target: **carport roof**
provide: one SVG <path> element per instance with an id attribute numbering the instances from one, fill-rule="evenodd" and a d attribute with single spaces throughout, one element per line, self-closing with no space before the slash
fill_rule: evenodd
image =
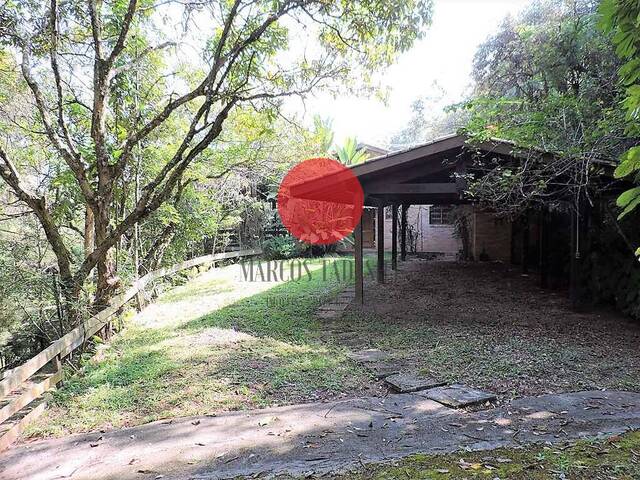
<path id="1" fill-rule="evenodd" d="M 515 145 L 507 141 L 495 139 L 485 142 L 470 143 L 470 138 L 463 134 L 451 134 L 411 148 L 386 154 L 372 159 L 364 163 L 351 167 L 352 173 L 360 180 L 368 205 L 376 205 L 394 203 L 412 203 L 416 204 L 459 203 L 464 201 L 462 197 L 465 186 L 463 180 L 454 178 L 454 173 L 464 173 L 466 161 L 471 158 L 470 152 L 480 152 L 515 157 L 513 150 Z"/>
<path id="2" fill-rule="evenodd" d="M 420 145 L 376 157 L 361 164 L 350 167 L 350 171 L 358 178 L 365 196 L 365 205 L 378 206 L 394 203 L 417 204 L 444 204 L 467 203 L 463 196 L 466 186 L 464 179 L 459 174 L 464 174 L 472 166 L 475 155 L 495 155 L 505 159 L 519 159 L 526 158 L 528 154 L 526 149 L 519 148 L 514 142 L 497 138 L 492 138 L 485 141 L 477 141 L 464 134 L 451 134 Z M 319 189 L 340 189 L 344 178 L 340 175 L 329 175 L 322 178 L 296 185 L 297 195 L 306 198 L 314 198 Z M 610 169 L 616 163 L 604 160 L 597 160 L 593 162 Z M 552 157 L 556 154 L 537 149 L 528 149 L 539 154 Z"/>

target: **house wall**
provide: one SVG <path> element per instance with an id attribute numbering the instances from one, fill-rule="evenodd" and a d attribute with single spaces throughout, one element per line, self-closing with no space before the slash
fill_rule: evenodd
<path id="1" fill-rule="evenodd" d="M 469 205 L 460 207 L 466 216 L 469 232 L 470 254 L 473 260 L 478 261 L 485 257 L 492 261 L 511 262 L 512 238 L 512 225 L 510 221 L 498 218 L 490 212 L 484 211 L 479 207 Z M 462 251 L 462 240 L 456 236 L 452 225 L 430 225 L 429 220 L 429 212 L 430 206 L 414 206 L 410 207 L 407 217 L 409 226 L 417 232 L 416 249 L 417 253 L 433 253 L 456 254 Z M 385 215 L 385 251 L 392 251 L 392 220 L 389 215 Z M 370 229 L 371 236 L 374 240 L 367 248 L 375 248 L 376 216 L 372 214 Z M 398 251 L 400 248 L 400 221 L 398 221 Z"/>
<path id="2" fill-rule="evenodd" d="M 462 241 L 454 236 L 454 228 L 450 225 L 431 225 L 429 222 L 429 212 L 430 206 L 411 206 L 408 211 L 407 218 L 408 225 L 417 233 L 416 248 L 417 253 L 458 253 L 462 247 Z M 385 250 L 390 251 L 392 248 L 392 220 L 389 215 L 385 215 Z M 400 229 L 400 222 L 398 222 L 398 229 Z"/>
<path id="3" fill-rule="evenodd" d="M 471 236 L 471 245 L 472 255 L 475 260 L 480 260 L 481 256 L 487 256 L 489 260 L 507 262 L 511 262 L 511 249 L 512 225 L 510 221 L 496 217 L 491 213 L 480 210 L 476 207 L 472 207 L 470 217 L 472 225 Z"/>

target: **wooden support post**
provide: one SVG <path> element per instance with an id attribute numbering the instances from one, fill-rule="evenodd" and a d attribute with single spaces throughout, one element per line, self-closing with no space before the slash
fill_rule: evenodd
<path id="1" fill-rule="evenodd" d="M 392 270 L 397 271 L 397 262 L 398 250 L 397 246 L 398 236 L 398 205 L 393 203 L 392 208 Z"/>
<path id="2" fill-rule="evenodd" d="M 530 245 L 529 240 L 530 236 L 529 221 L 529 213 L 525 212 L 522 225 L 522 241 L 521 264 L 522 274 L 529 274 L 529 253 Z"/>
<path id="3" fill-rule="evenodd" d="M 57 354 L 54 360 L 56 372 L 56 374 L 59 379 L 58 383 L 57 381 L 58 386 L 62 386 L 63 380 L 63 365 L 62 356 L 59 354 Z"/>
<path id="4" fill-rule="evenodd" d="M 380 284 L 384 284 L 385 280 L 385 261 L 384 256 L 385 252 L 384 241 L 384 231 L 385 233 L 384 224 L 385 219 L 384 216 L 384 206 L 378 206 L 377 211 L 377 235 L 376 239 L 377 253 L 377 282 Z"/>
<path id="5" fill-rule="evenodd" d="M 540 234 L 539 239 L 540 258 L 539 256 L 540 276 L 540 284 L 542 288 L 549 288 L 549 277 L 548 279 L 549 263 L 548 253 L 549 237 L 548 213 L 544 206 L 540 212 L 539 221 L 539 230 Z"/>
<path id="6" fill-rule="evenodd" d="M 407 215 L 408 205 L 402 205 L 401 214 L 401 260 L 406 262 L 407 253 L 406 249 L 407 231 Z"/>
<path id="7" fill-rule="evenodd" d="M 362 218 L 360 222 L 356 227 L 354 232 L 355 234 L 354 256 L 355 270 L 355 304 L 360 306 L 364 305 L 364 283 L 363 279 L 364 275 L 363 262 L 363 229 Z"/>

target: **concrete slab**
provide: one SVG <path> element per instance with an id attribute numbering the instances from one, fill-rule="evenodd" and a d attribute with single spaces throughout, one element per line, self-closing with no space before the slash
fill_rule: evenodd
<path id="1" fill-rule="evenodd" d="M 531 443 L 560 443 L 581 438 L 620 434 L 630 429 L 640 429 L 640 393 L 605 391 L 595 391 L 524 398 L 503 407 L 477 412 L 450 409 L 419 394 L 391 395 L 385 398 L 363 398 L 336 402 L 308 404 L 154 422 L 143 426 L 102 433 L 96 432 L 28 443 L 11 448 L 0 455 L 0 477 L 4 480 L 51 480 L 65 478 L 76 480 L 140 480 L 150 479 L 177 480 L 196 479 L 200 480 L 229 479 L 239 476 L 256 477 L 321 475 L 371 462 L 389 461 L 419 452 L 428 454 L 449 453 L 461 450 L 488 450 L 503 447 L 518 447 Z"/>
<path id="2" fill-rule="evenodd" d="M 496 396 L 491 393 L 479 390 L 462 385 L 451 385 L 431 389 L 424 393 L 425 397 L 453 408 L 461 408 L 469 406 L 476 405 L 495 400 Z"/>
<path id="3" fill-rule="evenodd" d="M 390 355 L 386 352 L 382 351 L 378 349 L 367 349 L 354 352 L 347 354 L 348 357 L 356 361 L 363 363 L 368 363 L 384 361 L 389 359 Z"/>
<path id="4" fill-rule="evenodd" d="M 395 391 L 399 393 L 409 393 L 438 387 L 446 383 L 433 378 L 411 373 L 399 373 L 401 374 L 392 375 L 385 378 L 385 383 Z"/>

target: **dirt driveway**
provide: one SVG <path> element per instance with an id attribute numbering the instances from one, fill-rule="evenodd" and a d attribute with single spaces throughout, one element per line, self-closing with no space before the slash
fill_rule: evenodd
<path id="1" fill-rule="evenodd" d="M 377 348 L 393 354 L 397 363 L 451 382 L 460 382 L 490 390 L 504 399 L 537 394 L 600 389 L 640 390 L 640 325 L 610 311 L 572 312 L 565 292 L 553 292 L 539 288 L 534 277 L 522 276 L 514 267 L 490 263 L 482 264 L 413 260 L 402 265 L 403 271 L 383 286 L 371 284 L 366 287 L 366 308 L 361 312 L 351 306 L 343 318 L 326 325 L 335 341 L 352 349 Z"/>

